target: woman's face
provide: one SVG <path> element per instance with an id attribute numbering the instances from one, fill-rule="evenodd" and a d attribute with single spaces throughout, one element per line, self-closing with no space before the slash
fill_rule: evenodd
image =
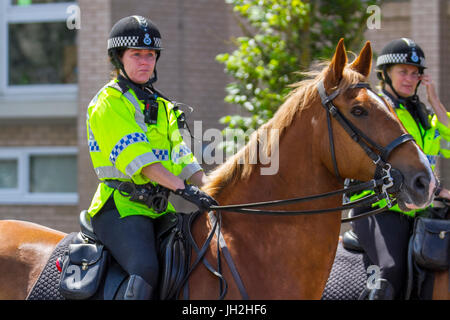
<path id="1" fill-rule="evenodd" d="M 147 49 L 127 49 L 124 53 L 122 58 L 122 62 L 125 70 L 130 80 L 138 84 L 143 84 L 147 82 L 151 77 L 154 71 L 156 62 L 156 51 Z"/>
<path id="2" fill-rule="evenodd" d="M 388 70 L 388 74 L 391 78 L 392 84 L 395 90 L 400 96 L 405 98 L 413 95 L 415 91 L 417 85 L 420 79 L 420 75 L 418 67 L 411 65 L 402 64 L 398 64 L 393 66 Z"/>

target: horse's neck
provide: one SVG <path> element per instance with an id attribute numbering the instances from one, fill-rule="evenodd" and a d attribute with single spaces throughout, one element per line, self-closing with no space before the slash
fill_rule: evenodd
<path id="1" fill-rule="evenodd" d="M 270 175 L 264 175 L 261 167 L 257 166 L 248 180 L 239 180 L 232 185 L 225 187 L 217 197 L 221 203 L 244 203 L 260 201 L 276 200 L 322 193 L 335 190 L 341 187 L 335 177 L 321 162 L 321 148 L 323 135 L 317 136 L 312 134 L 316 129 L 313 123 L 315 111 L 312 107 L 303 111 L 302 116 L 294 119 L 290 127 L 286 129 L 280 138 L 278 158 L 274 157 L 271 161 L 278 161 L 278 170 Z M 310 206 L 309 202 L 303 205 Z"/>
<path id="2" fill-rule="evenodd" d="M 267 216 L 249 215 L 224 212 L 222 216 L 224 237 L 244 279 L 254 279 L 252 292 L 263 292 L 270 287 L 275 297 L 282 298 L 320 298 L 320 289 L 325 283 L 334 256 L 334 252 L 339 230 L 339 213 L 310 216 Z M 217 197 L 220 204 L 243 203 L 283 199 L 320 193 L 336 189 L 335 179 L 320 162 L 317 148 L 312 145 L 320 143 L 309 139 L 312 132 L 311 118 L 305 116 L 311 112 L 305 112 L 301 119 L 297 118 L 281 137 L 279 147 L 279 171 L 273 175 L 261 175 L 258 169 L 246 180 L 241 180 L 225 188 Z M 280 210 L 289 210 L 330 207 L 339 205 L 340 197 L 324 200 L 285 206 L 269 207 L 265 209 Z M 278 277 L 267 279 L 263 275 L 273 274 L 275 268 L 280 268 Z M 314 269 L 301 274 L 298 270 L 309 270 L 311 265 L 317 266 Z M 257 281 L 259 276 L 265 281 Z M 280 283 L 270 283 L 276 280 Z M 267 298 L 264 294 L 260 298 Z"/>

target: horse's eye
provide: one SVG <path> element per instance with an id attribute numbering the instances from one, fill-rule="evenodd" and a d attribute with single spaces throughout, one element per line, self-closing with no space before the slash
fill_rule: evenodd
<path id="1" fill-rule="evenodd" d="M 364 116 L 368 114 L 368 112 L 361 106 L 356 106 L 351 109 L 351 114 L 355 116 L 356 117 Z"/>

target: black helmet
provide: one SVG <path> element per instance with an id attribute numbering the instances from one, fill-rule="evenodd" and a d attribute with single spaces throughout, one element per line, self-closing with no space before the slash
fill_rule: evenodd
<path id="1" fill-rule="evenodd" d="M 111 30 L 107 45 L 108 53 L 114 66 L 122 70 L 126 77 L 128 77 L 118 56 L 118 50 L 131 48 L 136 49 L 148 49 L 156 51 L 156 60 L 158 60 L 160 56 L 160 52 L 163 48 L 161 46 L 161 36 L 159 31 L 155 24 L 150 19 L 136 15 L 123 18 L 114 24 Z M 156 73 L 156 67 L 154 73 L 154 78 L 149 81 L 149 83 L 155 82 L 157 78 Z"/>
<path id="2" fill-rule="evenodd" d="M 419 72 L 422 73 L 425 68 L 425 56 L 423 51 L 413 40 L 406 38 L 400 38 L 402 39 L 397 39 L 390 42 L 384 47 L 380 55 L 377 59 L 376 68 L 379 70 L 381 70 L 383 66 L 387 65 L 398 64 L 407 64 L 416 66 L 419 68 Z"/>
<path id="3" fill-rule="evenodd" d="M 158 51 L 162 50 L 161 43 L 161 36 L 159 31 L 155 24 L 150 19 L 140 16 L 132 16 L 126 17 L 120 20 L 112 27 L 108 41 L 108 52 L 113 49 L 124 48 L 147 49 L 152 49 Z"/>

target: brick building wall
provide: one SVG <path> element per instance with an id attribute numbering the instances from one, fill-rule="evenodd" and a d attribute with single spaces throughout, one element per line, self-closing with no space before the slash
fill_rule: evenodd
<path id="1" fill-rule="evenodd" d="M 88 104 L 98 91 L 110 78 L 110 70 L 109 63 L 106 52 L 106 42 L 111 26 L 111 5 L 110 0 L 97 0 L 95 1 L 83 0 L 78 1 L 81 12 L 81 28 L 78 32 L 78 62 L 79 76 L 78 83 L 79 87 L 77 132 L 79 153 L 78 154 L 78 180 L 79 202 L 77 212 L 88 208 L 97 186 L 97 179 L 92 166 L 87 145 L 86 113 Z"/>
<path id="2" fill-rule="evenodd" d="M 39 121 L 39 123 L 34 123 L 37 121 L 20 121 L 20 123 L 12 122 L 11 124 L 3 123 L 0 127 L 0 140 L 1 146 L 8 147 L 37 147 L 60 146 L 77 146 L 77 138 L 76 126 L 73 121 L 64 121 L 56 123 L 52 121 Z M 0 205 L 0 219 L 16 219 L 29 221 L 67 232 L 73 231 L 74 225 L 74 214 L 79 210 L 76 205 L 8 205 Z"/>

